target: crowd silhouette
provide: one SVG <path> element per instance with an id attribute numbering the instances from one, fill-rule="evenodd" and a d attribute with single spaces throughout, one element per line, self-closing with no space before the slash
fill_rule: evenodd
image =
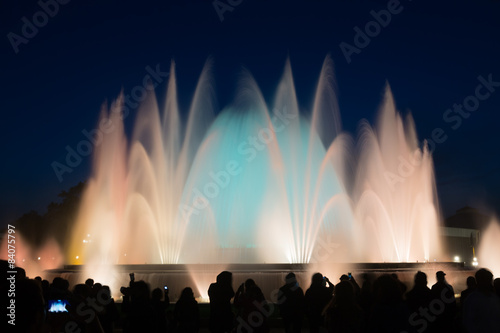
<path id="1" fill-rule="evenodd" d="M 206 323 L 201 320 L 200 307 L 191 288 L 184 288 L 175 304 L 171 304 L 168 287 L 151 289 L 145 281 L 136 281 L 134 275 L 130 275 L 129 285 L 121 288 L 122 298 L 121 304 L 114 302 L 109 287 L 89 278 L 82 284 L 75 285 L 71 290 L 68 280 L 56 276 L 51 283 L 39 277 L 28 279 L 20 267 L 16 276 L 15 320 L 14 332 L 183 332 L 194 333 L 203 330 L 215 333 L 236 332 L 266 333 L 271 331 L 292 333 L 305 332 L 380 332 L 500 332 L 500 279 L 493 280 L 493 274 L 487 269 L 480 269 L 466 279 L 467 287 L 456 300 L 454 288 L 446 281 L 446 272 L 436 271 L 436 283 L 429 287 L 426 273 L 417 271 L 410 289 L 393 274 L 372 275 L 367 273 L 360 274 L 360 285 L 351 273 L 341 276 L 336 285 L 320 273 L 313 274 L 310 285 L 304 293 L 294 273 L 288 273 L 281 288 L 267 298 L 253 279 L 248 279 L 234 291 L 232 273 L 225 271 L 220 273 L 208 289 L 210 303 Z M 9 289 L 9 281 L 4 282 L 5 295 Z M 4 271 L 8 271 L 6 262 L 2 261 Z"/>

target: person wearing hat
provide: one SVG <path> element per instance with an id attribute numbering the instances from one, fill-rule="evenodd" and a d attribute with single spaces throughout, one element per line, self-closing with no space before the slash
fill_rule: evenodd
<path id="1" fill-rule="evenodd" d="M 442 271 L 438 271 L 436 274 L 436 278 L 437 282 L 432 286 L 431 290 L 432 298 L 438 303 L 443 305 L 443 310 L 436 313 L 436 319 L 433 324 L 435 332 L 453 332 L 453 322 L 457 307 L 456 306 L 456 300 L 454 294 L 454 290 L 452 286 L 448 284 L 445 278 L 446 274 Z"/>

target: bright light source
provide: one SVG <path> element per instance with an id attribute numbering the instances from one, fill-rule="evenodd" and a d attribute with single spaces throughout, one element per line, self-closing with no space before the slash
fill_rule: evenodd
<path id="1" fill-rule="evenodd" d="M 41 260 L 41 257 L 38 257 L 37 260 Z"/>
<path id="2" fill-rule="evenodd" d="M 473 261 L 477 261 L 477 258 L 475 257 L 474 256 Z"/>
<path id="3" fill-rule="evenodd" d="M 472 265 L 474 266 L 478 266 L 478 262 L 477 261 L 473 261 Z"/>
<path id="4" fill-rule="evenodd" d="M 79 256 L 76 256 L 76 259 L 79 259 Z"/>
<path id="5" fill-rule="evenodd" d="M 455 256 L 454 259 L 455 262 L 459 262 L 460 261 L 460 257 L 459 256 Z"/>

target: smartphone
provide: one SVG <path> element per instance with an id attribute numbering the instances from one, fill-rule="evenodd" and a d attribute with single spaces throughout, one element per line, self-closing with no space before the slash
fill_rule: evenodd
<path id="1" fill-rule="evenodd" d="M 69 312 L 68 311 L 65 307 L 69 304 L 67 300 L 63 299 L 61 300 L 48 300 L 48 312 L 55 313 Z"/>
<path id="2" fill-rule="evenodd" d="M 166 292 L 168 289 L 168 288 L 165 284 L 164 289 Z"/>
<path id="3" fill-rule="evenodd" d="M 352 279 L 352 275 L 350 271 L 348 274 L 349 279 Z"/>

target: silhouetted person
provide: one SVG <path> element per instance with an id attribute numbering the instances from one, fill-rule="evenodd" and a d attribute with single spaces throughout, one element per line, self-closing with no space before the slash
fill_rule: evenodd
<path id="1" fill-rule="evenodd" d="M 170 302 L 168 294 L 168 289 L 164 289 L 156 288 L 152 291 L 151 298 L 151 304 L 153 312 L 154 321 L 155 329 L 154 327 L 155 332 L 165 332 L 167 329 L 167 323 L 166 310 L 169 306 Z"/>
<path id="2" fill-rule="evenodd" d="M 368 316 L 372 306 L 373 302 L 373 287 L 372 276 L 366 273 L 362 274 L 362 280 L 363 280 L 359 295 L 358 296 L 358 304 L 364 312 L 365 318 L 365 324 L 368 320 Z"/>
<path id="3" fill-rule="evenodd" d="M 50 287 L 49 295 L 49 299 L 63 299 L 68 298 L 70 293 L 69 290 L 69 282 L 66 280 L 60 277 L 55 277 Z"/>
<path id="4" fill-rule="evenodd" d="M 16 266 L 16 269 L 15 269 L 17 273 L 16 274 L 16 279 L 26 279 L 27 277 L 25 269 L 21 267 Z M 69 288 L 69 283 L 68 286 Z"/>
<path id="5" fill-rule="evenodd" d="M 90 292 L 91 297 L 96 297 L 97 293 L 102 289 L 102 284 L 100 283 L 94 283 L 94 285 L 90 288 L 91 292 L 91 294 Z"/>
<path id="6" fill-rule="evenodd" d="M 444 311 L 436 314 L 436 318 L 432 325 L 434 332 L 450 332 L 454 331 L 453 322 L 454 317 L 456 313 L 456 302 L 453 287 L 446 282 L 445 277 L 446 274 L 442 271 L 437 271 L 436 276 L 437 282 L 433 285 L 431 289 L 432 297 L 437 302 L 441 302 L 441 304 L 444 304 Z"/>
<path id="7" fill-rule="evenodd" d="M 285 285 L 279 289 L 278 298 L 278 303 L 281 315 L 283 319 L 286 333 L 296 333 L 301 332 L 302 325 L 304 314 L 304 308 L 305 298 L 304 293 L 297 281 L 294 273 L 288 273 L 285 279 Z"/>
<path id="8" fill-rule="evenodd" d="M 100 287 L 98 299 L 105 300 L 103 306 L 103 310 L 98 313 L 99 319 L 102 327 L 105 333 L 110 333 L 114 332 L 114 326 L 115 322 L 119 319 L 119 313 L 113 298 L 112 298 L 109 286 L 104 286 Z"/>
<path id="9" fill-rule="evenodd" d="M 369 332 L 392 333 L 401 332 L 405 331 L 409 332 L 413 331 L 408 320 L 410 313 L 402 298 L 402 293 L 398 282 L 392 276 L 385 274 L 379 277 L 374 281 L 373 288 L 374 301 L 368 325 L 369 327 Z"/>
<path id="10" fill-rule="evenodd" d="M 497 296 L 500 298 L 500 278 L 496 278 L 495 280 L 494 278 L 494 288 Z"/>
<path id="11" fill-rule="evenodd" d="M 424 272 L 418 271 L 414 277 L 414 285 L 412 289 L 406 293 L 406 303 L 411 314 L 409 318 L 411 322 L 419 332 L 431 332 L 430 324 L 432 324 L 426 316 L 427 311 L 429 311 L 429 305 L 432 298 L 431 289 L 427 287 L 428 281 L 427 276 Z"/>
<path id="12" fill-rule="evenodd" d="M 430 302 L 432 298 L 431 289 L 427 287 L 428 282 L 427 280 L 427 276 L 424 272 L 418 271 L 414 277 L 414 285 L 412 289 L 406 293 L 406 301 L 408 305 L 410 312 L 418 312 L 420 308 L 428 308 Z"/>
<path id="13" fill-rule="evenodd" d="M 88 278 L 85 282 L 85 286 L 86 285 L 90 288 L 92 288 L 94 284 L 94 280 L 92 278 Z"/>
<path id="14" fill-rule="evenodd" d="M 47 301 L 49 297 L 50 289 L 50 282 L 47 280 L 42 280 L 41 284 L 44 300 Z"/>
<path id="15" fill-rule="evenodd" d="M 198 305 L 197 301 L 195 300 L 193 292 L 191 288 L 188 287 L 183 289 L 180 297 L 175 306 L 174 313 L 174 317 L 177 324 L 177 332 L 195 333 L 199 331 L 200 323 L 200 317 Z"/>
<path id="16" fill-rule="evenodd" d="M 231 300 L 235 294 L 232 285 L 232 273 L 223 270 L 217 277 L 217 281 L 211 284 L 208 290 L 210 301 L 210 332 L 215 333 L 229 332 L 232 330 L 234 317 L 231 307 Z"/>
<path id="17" fill-rule="evenodd" d="M 4 327 L 9 326 L 12 330 L 12 332 L 45 332 L 45 306 L 41 288 L 38 281 L 23 278 L 16 280 L 15 301 L 15 321 L 15 327 L 5 322 L 3 323 Z M 4 322 L 13 319 L 8 316 L 10 310 L 4 308 Z M 5 291 L 5 296 L 7 296 L 7 291 Z M 11 305 L 7 303 L 9 307 Z"/>
<path id="18" fill-rule="evenodd" d="M 253 279 L 247 279 L 243 285 L 242 283 L 236 292 L 234 299 L 234 306 L 238 309 L 237 324 L 237 332 L 243 332 L 247 331 L 259 333 L 264 333 L 269 332 L 269 328 L 267 320 L 271 313 L 263 294 L 260 288 L 258 287 Z"/>
<path id="19" fill-rule="evenodd" d="M 325 307 L 328 304 L 332 297 L 334 286 L 327 277 L 323 277 L 321 273 L 315 273 L 312 277 L 312 281 L 310 286 L 305 295 L 306 311 L 309 321 L 310 333 L 317 333 L 323 325 L 324 319 L 322 314 Z"/>
<path id="20" fill-rule="evenodd" d="M 132 332 L 153 332 L 155 328 L 154 325 L 154 318 L 153 311 L 150 300 L 150 293 L 149 286 L 143 281 L 131 281 L 129 288 L 122 288 L 122 293 L 124 293 L 122 306 L 122 310 L 126 315 L 126 319 L 123 332 L 125 333 Z"/>
<path id="21" fill-rule="evenodd" d="M 334 296 L 325 310 L 325 319 L 328 332 L 350 333 L 365 332 L 365 320 L 363 311 L 357 304 L 355 300 L 354 287 L 349 281 L 342 281 L 336 285 L 334 289 Z"/>
<path id="22" fill-rule="evenodd" d="M 349 272 L 349 275 L 343 274 L 342 274 L 340 278 L 339 277 L 340 282 L 346 281 L 350 282 L 353 287 L 354 293 L 355 293 L 355 297 L 359 296 L 361 289 L 352 275 Z"/>
<path id="23" fill-rule="evenodd" d="M 73 292 L 69 298 L 68 313 L 51 313 L 55 317 L 52 323 L 56 322 L 59 320 L 62 325 L 59 329 L 53 331 L 61 332 L 66 331 L 67 323 L 71 321 L 75 326 L 71 331 L 78 332 L 104 332 L 98 316 L 98 312 L 103 309 L 101 305 L 96 302 L 94 302 L 95 307 L 90 306 L 88 301 L 89 299 L 96 300 L 95 298 L 91 296 L 91 289 L 88 285 L 82 284 L 78 284 L 73 288 Z M 68 316 L 64 321 L 60 321 L 61 317 L 67 314 Z"/>
<path id="24" fill-rule="evenodd" d="M 467 289 L 463 290 L 461 293 L 460 302 L 463 308 L 463 305 L 467 296 L 475 290 L 477 286 L 477 284 L 474 276 L 469 276 L 466 281 L 467 287 Z"/>
<path id="25" fill-rule="evenodd" d="M 402 282 L 401 281 L 396 273 L 392 273 L 391 276 L 397 281 L 399 286 L 401 290 L 403 295 L 405 294 L 407 290 L 407 286 Z"/>
<path id="26" fill-rule="evenodd" d="M 464 302 L 463 313 L 463 322 L 466 332 L 471 333 L 479 333 L 500 332 L 500 299 L 495 293 L 492 283 L 493 277 L 492 273 L 486 269 L 481 269 L 476 272 L 475 276 L 477 284 L 476 290 L 471 293 Z"/>

